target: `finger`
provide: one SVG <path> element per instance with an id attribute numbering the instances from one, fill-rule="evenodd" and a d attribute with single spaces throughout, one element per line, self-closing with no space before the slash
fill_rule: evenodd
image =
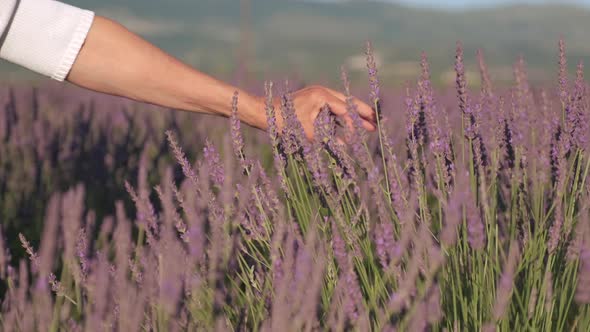
<path id="1" fill-rule="evenodd" d="M 357 97 L 353 97 L 352 101 L 357 107 L 357 111 L 361 117 L 367 120 L 374 122 L 376 121 L 376 117 L 375 112 L 370 106 L 356 98 Z M 340 92 L 327 88 L 326 90 L 341 101 L 346 103 L 346 96 Z"/>
<path id="2" fill-rule="evenodd" d="M 354 131 L 354 122 L 350 115 L 347 111 L 346 108 L 342 102 L 338 101 L 335 101 L 331 103 L 328 103 L 329 109 L 332 113 L 338 116 L 343 121 L 345 125 L 350 131 Z"/>
<path id="3" fill-rule="evenodd" d="M 376 114 L 374 110 L 368 105 L 365 103 L 354 97 L 353 98 L 353 102 L 357 107 L 357 111 L 360 116 L 365 119 L 372 122 L 376 122 Z"/>
<path id="4" fill-rule="evenodd" d="M 333 90 L 329 88 L 324 88 L 324 89 L 337 98 L 341 101 L 344 102 L 346 101 L 346 96 L 340 92 Z"/>
<path id="5" fill-rule="evenodd" d="M 341 117 L 345 121 L 347 126 L 350 130 L 354 131 L 354 122 L 351 117 L 346 108 L 345 104 L 338 100 L 334 99 L 331 103 L 328 103 L 331 112 L 336 115 Z M 375 131 L 376 127 L 373 122 L 366 120 L 368 119 L 361 118 L 361 126 L 365 129 L 369 131 Z"/>
<path id="6" fill-rule="evenodd" d="M 376 130 L 376 126 L 373 123 L 363 119 L 362 122 L 362 127 L 369 131 L 374 131 Z"/>

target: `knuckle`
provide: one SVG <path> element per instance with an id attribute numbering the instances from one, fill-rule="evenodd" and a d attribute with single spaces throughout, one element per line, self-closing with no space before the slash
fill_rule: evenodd
<path id="1" fill-rule="evenodd" d="M 310 96 L 319 103 L 325 103 L 327 100 L 326 95 L 324 91 L 320 89 L 315 89 L 311 91 L 311 95 Z"/>

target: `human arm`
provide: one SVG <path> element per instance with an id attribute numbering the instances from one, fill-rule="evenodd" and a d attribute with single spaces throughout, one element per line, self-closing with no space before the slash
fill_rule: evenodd
<path id="1" fill-rule="evenodd" d="M 61 34 L 70 33 L 69 38 L 57 38 L 69 48 L 60 56 L 55 57 L 62 59 L 75 52 L 75 56 L 70 63 L 62 61 L 40 69 L 35 66 L 35 61 L 44 64 L 26 50 L 22 50 L 23 37 L 39 38 L 32 27 L 21 23 L 16 31 L 25 30 L 20 33 L 21 39 L 11 38 L 15 22 L 12 26 L 6 43 L 19 50 L 8 59 L 59 80 L 65 79 L 84 88 L 171 108 L 200 113 L 229 116 L 231 111 L 230 106 L 231 97 L 236 90 L 240 93 L 238 117 L 244 122 L 256 128 L 265 129 L 267 125 L 263 98 L 249 94 L 199 71 L 187 65 L 158 48 L 114 21 L 94 14 L 87 27 L 88 12 L 75 9 L 52 0 L 22 0 L 20 6 L 26 9 L 31 3 L 39 4 L 43 3 L 59 9 L 54 10 L 51 17 L 42 17 L 46 21 L 54 21 L 61 18 L 60 8 L 66 8 L 65 12 L 74 12 L 82 18 L 77 21 L 73 18 L 66 21 L 74 26 Z M 309 138 L 313 136 L 313 122 L 321 107 L 327 103 L 333 112 L 339 115 L 347 116 L 343 94 L 322 87 L 314 86 L 293 93 L 294 102 L 298 116 Z M 365 127 L 372 131 L 374 116 L 372 110 L 365 104 L 357 101 L 359 112 L 365 119 Z M 17 9 L 16 17 L 22 17 L 21 9 Z M 282 124 L 281 117 L 277 117 L 279 128 Z M 34 58 L 23 60 L 22 56 Z M 73 32 L 85 30 L 83 34 Z M 6 45 L 2 45 L 2 50 L 7 49 Z M 51 44 L 45 47 L 55 47 Z"/>
<path id="2" fill-rule="evenodd" d="M 267 123 L 263 98 L 251 95 L 237 88 L 203 73 L 187 65 L 129 31 L 122 25 L 109 19 L 97 16 L 77 59 L 67 79 L 76 84 L 93 90 L 126 97 L 140 101 L 187 111 L 227 116 L 231 114 L 230 102 L 234 91 L 239 91 L 239 119 L 255 128 L 266 129 Z M 328 103 L 334 112 L 345 116 L 344 96 L 334 91 L 318 86 L 313 86 L 293 93 L 295 106 L 306 133 L 310 139 L 313 133 L 313 120 L 323 105 Z M 366 105 L 357 101 L 360 110 L 366 119 L 365 126 L 370 130 L 374 129 L 371 109 Z M 278 126 L 282 126 L 282 119 L 278 117 Z"/>

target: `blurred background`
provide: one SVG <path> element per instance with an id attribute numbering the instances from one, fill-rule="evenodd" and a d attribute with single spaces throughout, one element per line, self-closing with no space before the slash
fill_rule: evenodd
<path id="1" fill-rule="evenodd" d="M 531 80 L 537 81 L 555 77 L 557 42 L 560 35 L 566 39 L 570 64 L 573 68 L 579 59 L 588 57 L 590 53 L 590 0 L 555 1 L 479 0 L 348 0 L 67 0 L 63 1 L 93 10 L 99 14 L 115 19 L 160 47 L 201 70 L 220 78 L 247 85 L 248 81 L 260 81 L 267 78 L 290 76 L 311 83 L 338 83 L 340 65 L 346 65 L 356 79 L 365 78 L 363 50 L 367 39 L 374 42 L 382 80 L 395 85 L 416 77 L 420 52 L 425 51 L 431 60 L 435 84 L 444 85 L 453 81 L 452 69 L 455 43 L 458 39 L 464 43 L 469 70 L 475 71 L 475 50 L 483 48 L 495 82 L 510 82 L 512 73 L 512 65 L 520 55 L 524 56 L 529 66 Z M 37 81 L 40 77 L 3 62 L 0 67 L 3 81 Z M 477 84 L 477 75 L 469 75 L 472 86 Z"/>

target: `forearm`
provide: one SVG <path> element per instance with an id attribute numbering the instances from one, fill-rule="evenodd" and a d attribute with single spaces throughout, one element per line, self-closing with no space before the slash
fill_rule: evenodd
<path id="1" fill-rule="evenodd" d="M 226 116 L 230 116 L 232 95 L 237 89 L 239 93 L 238 117 L 242 121 L 257 128 L 266 129 L 267 123 L 264 100 L 247 93 L 202 73 L 176 59 L 129 31 L 119 24 L 103 17 L 95 16 L 93 12 L 70 6 L 55 0 L 0 0 L 0 57 L 59 81 L 66 79 L 79 86 L 93 90 L 175 109 Z M 308 138 L 313 138 L 315 120 L 321 109 L 328 105 L 332 113 L 345 118 L 348 124 L 352 126 L 352 120 L 346 106 L 347 97 L 338 92 L 318 86 L 298 90 L 291 95 L 296 114 Z M 363 126 L 369 130 L 374 130 L 374 113 L 369 106 L 355 99 L 356 109 L 363 119 Z M 279 97 L 272 100 L 277 115 L 275 120 L 280 130 L 283 126 Z"/>
<path id="2" fill-rule="evenodd" d="M 255 127 L 266 128 L 264 106 L 262 100 L 200 72 L 190 67 L 149 43 L 117 23 L 105 18 L 96 16 L 85 42 L 68 75 L 67 80 L 77 85 L 97 91 L 121 96 L 140 101 L 182 110 L 227 116 L 231 114 L 230 102 L 233 94 L 237 89 L 240 93 L 238 114 L 241 120 Z"/>

